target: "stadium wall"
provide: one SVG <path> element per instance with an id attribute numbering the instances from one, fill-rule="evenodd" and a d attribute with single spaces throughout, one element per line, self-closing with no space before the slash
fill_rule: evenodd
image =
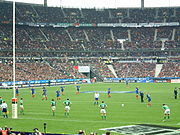
<path id="1" fill-rule="evenodd" d="M 123 82 L 128 81 L 130 83 L 160 83 L 164 82 L 171 83 L 177 82 L 175 83 L 180 83 L 180 77 L 160 77 L 162 78 L 154 77 L 146 77 L 144 78 L 104 78 L 104 82 L 110 82 L 121 83 L 125 83 Z"/>
<path id="2" fill-rule="evenodd" d="M 46 86 L 62 85 L 68 84 L 66 85 L 71 84 L 76 84 L 87 83 L 91 83 L 90 79 L 80 78 L 82 79 L 64 79 L 48 80 L 40 80 L 24 81 L 18 81 L 14 82 L 16 83 L 16 86 L 21 87 L 31 87 Z M 0 82 L 0 88 L 9 88 L 13 86 L 13 82 Z"/>

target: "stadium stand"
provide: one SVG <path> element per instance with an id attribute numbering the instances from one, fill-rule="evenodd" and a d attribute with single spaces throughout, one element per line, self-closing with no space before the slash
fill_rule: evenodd
<path id="1" fill-rule="evenodd" d="M 163 65 L 162 69 L 158 77 L 173 77 L 171 76 L 176 77 L 180 77 L 180 63 L 174 63 L 170 62 L 172 63 L 169 62 L 164 64 Z"/>
<path id="2" fill-rule="evenodd" d="M 123 78 L 136 77 L 154 77 L 155 73 L 155 63 L 145 63 L 142 62 L 138 63 L 115 63 L 113 64 L 116 72 L 117 72 L 119 78 Z"/>
<path id="3" fill-rule="evenodd" d="M 80 78 L 87 77 L 70 67 L 80 65 L 90 65 L 95 73 L 102 78 L 111 77 L 113 78 L 114 76 L 105 63 L 98 58 L 104 57 L 108 58 L 115 57 L 120 60 L 121 58 L 130 57 L 148 57 L 152 59 L 158 57 L 179 57 L 180 41 L 179 35 L 180 31 L 179 26 L 153 27 L 111 27 L 107 26 L 101 27 L 96 26 L 100 23 L 149 23 L 156 22 L 160 23 L 173 22 L 179 22 L 180 9 L 179 7 L 167 8 L 147 8 L 141 9 L 137 8 L 99 9 L 88 9 L 48 7 L 44 7 L 40 5 L 27 4 L 17 3 L 16 10 L 16 22 L 18 23 L 16 27 L 16 56 L 19 57 L 26 58 L 26 61 L 20 60 L 17 63 L 17 80 L 31 80 L 63 78 Z M 12 57 L 12 13 L 10 12 L 12 8 L 12 3 L 6 2 L 0 3 L 0 8 L 3 9 L 0 13 L 0 18 L 1 22 L 0 29 L 0 58 L 7 59 L 4 57 Z M 155 73 L 155 63 L 134 62 L 130 63 L 126 62 L 122 64 L 116 61 L 115 60 L 112 64 L 119 78 L 120 77 L 154 77 Z M 162 70 L 159 75 L 159 77 L 179 77 L 179 63 L 170 63 L 173 66 L 167 66 L 169 63 L 164 63 Z M 5 72 L 5 75 L 0 75 L 2 81 L 12 81 L 12 65 L 11 61 L 0 63 L 2 68 L 1 72 Z M 66 58 L 76 58 L 81 56 L 80 63 L 73 63 L 69 60 L 60 60 Z M 59 23 L 67 23 L 72 25 L 68 27 L 65 26 L 57 27 L 51 24 L 57 24 Z M 89 27 L 79 27 L 80 24 L 87 24 L 91 24 Z M 41 61 L 30 60 L 35 57 L 44 59 Z M 48 26 L 44 25 L 48 22 Z M 51 73 L 51 76 L 46 75 Z"/>

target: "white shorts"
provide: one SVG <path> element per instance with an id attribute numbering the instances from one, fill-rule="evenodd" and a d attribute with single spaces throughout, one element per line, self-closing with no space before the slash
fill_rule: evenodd
<path id="1" fill-rule="evenodd" d="M 22 105 L 20 105 L 20 109 L 24 109 L 24 106 Z"/>
<path id="2" fill-rule="evenodd" d="M 69 106 L 65 106 L 65 111 L 69 112 L 70 108 Z"/>
<path id="3" fill-rule="evenodd" d="M 106 110 L 105 109 L 101 109 L 100 112 L 101 113 L 106 113 Z"/>
<path id="4" fill-rule="evenodd" d="M 56 110 L 56 106 L 51 106 L 51 108 L 54 112 Z"/>
<path id="5" fill-rule="evenodd" d="M 170 114 L 170 109 L 166 109 L 164 112 L 164 114 Z"/>

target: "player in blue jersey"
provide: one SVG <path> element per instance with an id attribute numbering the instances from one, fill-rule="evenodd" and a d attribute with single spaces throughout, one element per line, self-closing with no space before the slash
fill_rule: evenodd
<path id="1" fill-rule="evenodd" d="M 110 92 L 111 94 L 111 88 L 108 88 L 107 90 L 107 94 L 109 98 L 111 97 Z"/>
<path id="2" fill-rule="evenodd" d="M 45 87 L 43 87 L 43 90 L 42 97 L 43 95 L 42 100 L 46 99 L 47 100 L 48 99 L 47 95 L 47 91 Z"/>
<path id="3" fill-rule="evenodd" d="M 61 94 L 64 95 L 64 93 L 65 87 L 61 86 L 60 89 L 61 87 Z"/>
<path id="4" fill-rule="evenodd" d="M 145 102 L 144 101 L 144 95 L 143 91 L 140 91 L 139 95 L 140 93 L 141 103 Z"/>
<path id="5" fill-rule="evenodd" d="M 146 96 L 148 101 L 148 102 L 147 106 L 151 106 L 152 105 L 151 102 L 152 98 L 151 100 L 151 96 L 148 92 Z"/>
<path id="6" fill-rule="evenodd" d="M 56 93 L 57 100 L 60 100 L 61 99 L 60 94 L 60 90 L 57 90 Z"/>
<path id="7" fill-rule="evenodd" d="M 35 96 L 35 89 L 33 88 L 31 88 L 31 94 L 34 99 Z"/>
<path id="8" fill-rule="evenodd" d="M 0 98 L 0 115 L 2 115 L 2 106 L 1 108 L 3 101 L 2 97 L 0 97 Z"/>
<path id="9" fill-rule="evenodd" d="M 126 86 L 127 85 L 129 84 L 129 80 L 126 79 L 125 82 Z"/>
<path id="10" fill-rule="evenodd" d="M 80 94 L 80 86 L 76 86 L 76 94 Z"/>
<path id="11" fill-rule="evenodd" d="M 139 97 L 139 88 L 137 86 L 135 91 L 136 93 L 136 99 L 140 98 Z"/>
<path id="12" fill-rule="evenodd" d="M 15 90 L 16 96 L 19 96 L 19 90 L 17 86 Z"/>

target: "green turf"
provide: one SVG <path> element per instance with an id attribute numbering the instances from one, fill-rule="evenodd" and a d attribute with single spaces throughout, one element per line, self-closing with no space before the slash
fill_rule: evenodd
<path id="1" fill-rule="evenodd" d="M 25 115 L 18 115 L 19 119 L 14 119 L 10 118 L 6 119 L 0 118 L 0 127 L 6 126 L 11 127 L 16 131 L 31 131 L 35 128 L 38 127 L 40 131 L 43 131 L 43 123 L 46 122 L 47 124 L 47 132 L 52 133 L 69 133 L 73 134 L 77 133 L 81 129 L 86 130 L 87 133 L 96 132 L 100 134 L 105 132 L 98 129 L 104 128 L 115 127 L 124 125 L 141 124 L 151 124 L 171 126 L 177 127 L 180 126 L 180 99 L 176 100 L 173 97 L 173 93 L 174 87 L 180 87 L 180 84 L 160 83 L 130 83 L 127 87 L 125 84 L 117 83 L 99 83 L 95 84 L 85 84 L 81 85 L 81 92 L 86 91 L 106 91 L 110 87 L 114 91 L 135 91 L 135 87 L 138 86 L 142 91 L 150 93 L 152 98 L 152 107 L 147 107 L 147 102 L 145 99 L 145 103 L 140 103 L 140 100 L 135 99 L 135 93 L 110 94 L 113 96 L 109 99 L 106 94 L 100 94 L 100 101 L 104 100 L 108 106 L 107 111 L 107 120 L 102 120 L 99 111 L 100 111 L 99 107 L 93 105 L 94 99 L 94 94 L 90 93 L 82 93 L 78 95 L 75 94 L 76 90 L 75 85 L 65 85 L 65 95 L 60 97 L 63 99 L 57 102 L 57 106 L 56 115 L 52 116 L 50 105 L 51 98 L 56 98 L 56 94 L 55 91 L 61 86 L 47 87 L 46 86 L 49 100 L 45 101 L 41 101 L 42 88 L 36 88 L 36 97 L 32 99 L 30 90 L 28 88 L 24 89 L 20 89 L 20 94 L 19 98 L 22 97 L 24 98 Z M 11 104 L 12 90 L 6 90 L 0 89 L 0 96 L 2 96 L 4 100 L 6 100 L 8 104 L 10 113 L 8 117 L 11 117 Z M 163 118 L 163 111 L 161 107 L 163 103 L 167 103 L 171 110 L 171 116 L 170 121 L 162 122 Z M 66 98 L 70 98 L 72 104 L 70 112 L 70 117 L 64 117 L 64 107 L 62 104 L 63 100 L 68 99 Z M 124 107 L 120 106 L 124 103 Z"/>

